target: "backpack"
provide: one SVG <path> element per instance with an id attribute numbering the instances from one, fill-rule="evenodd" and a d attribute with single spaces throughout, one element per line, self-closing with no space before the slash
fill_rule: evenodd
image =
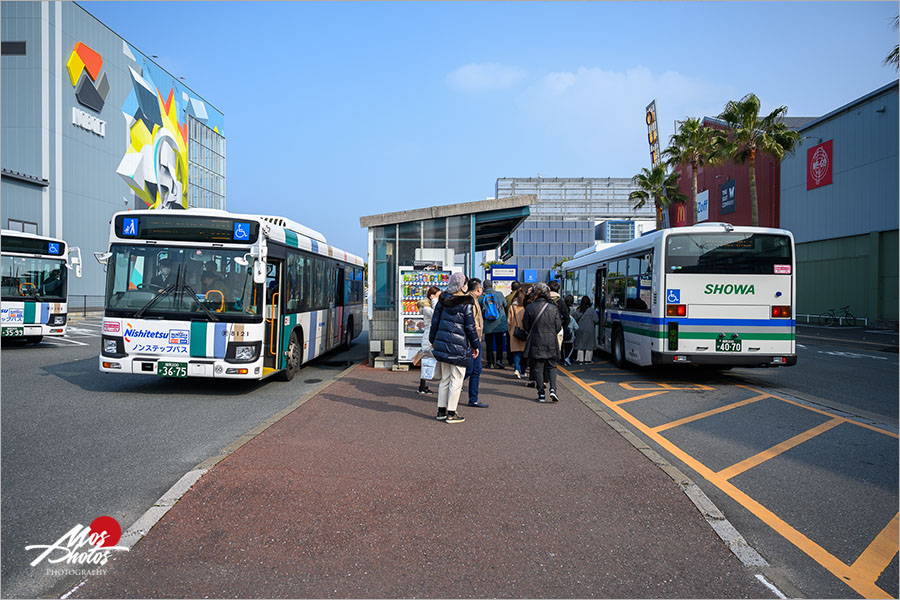
<path id="1" fill-rule="evenodd" d="M 494 321 L 500 318 L 500 312 L 495 295 L 492 293 L 488 293 L 484 295 L 483 310 L 483 316 L 486 321 Z"/>

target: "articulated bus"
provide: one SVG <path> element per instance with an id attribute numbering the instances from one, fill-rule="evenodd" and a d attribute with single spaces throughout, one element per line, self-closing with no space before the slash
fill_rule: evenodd
<path id="1" fill-rule="evenodd" d="M 109 252 L 94 254 L 107 269 L 106 298 L 99 365 L 102 372 L 146 374 L 168 377 L 209 377 L 259 380 L 277 374 L 281 380 L 291 381 L 301 364 L 338 347 L 346 347 L 361 332 L 363 315 L 363 259 L 328 245 L 322 234 L 282 217 L 237 214 L 207 209 L 149 210 L 118 212 L 112 217 Z"/>
<path id="2" fill-rule="evenodd" d="M 588 249 L 562 265 L 566 292 L 576 296 L 576 306 L 583 295 L 591 298 L 600 318 L 596 344 L 611 355 L 616 366 L 623 367 L 627 361 L 639 366 L 662 364 L 700 364 L 727 368 L 733 366 L 755 367 L 796 365 L 795 330 L 796 273 L 793 235 L 788 230 L 735 226 L 725 223 L 706 223 L 699 225 L 660 230 L 634 240 L 603 249 Z"/>
<path id="3" fill-rule="evenodd" d="M 62 336 L 66 333 L 68 300 L 67 271 L 74 268 L 77 278 L 82 276 L 81 254 L 79 248 L 70 248 L 64 240 L 4 229 L 0 234 L 2 250 L 2 304 L 0 326 L 2 336 L 21 340 L 30 343 L 39 343 L 44 336 Z"/>

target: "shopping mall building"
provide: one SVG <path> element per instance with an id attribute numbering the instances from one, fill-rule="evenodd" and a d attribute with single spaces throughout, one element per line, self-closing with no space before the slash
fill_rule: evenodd
<path id="1" fill-rule="evenodd" d="M 74 2 L 5 2 L 0 15 L 2 46 L 2 113 L 1 117 L 2 227 L 62 238 L 83 252 L 84 278 L 71 280 L 70 301 L 80 306 L 80 295 L 103 296 L 105 275 L 90 253 L 106 249 L 111 214 L 122 209 L 188 207 L 225 208 L 225 154 L 224 115 L 205 99 Z"/>

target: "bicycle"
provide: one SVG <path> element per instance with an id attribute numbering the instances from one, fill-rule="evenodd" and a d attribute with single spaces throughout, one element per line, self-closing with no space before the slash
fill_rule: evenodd
<path id="1" fill-rule="evenodd" d="M 849 312 L 849 305 L 843 307 L 839 310 L 831 309 L 826 312 L 821 314 L 818 318 L 821 325 L 828 327 L 833 327 L 836 323 L 841 324 L 845 323 L 850 327 L 854 327 L 856 324 L 856 317 Z"/>

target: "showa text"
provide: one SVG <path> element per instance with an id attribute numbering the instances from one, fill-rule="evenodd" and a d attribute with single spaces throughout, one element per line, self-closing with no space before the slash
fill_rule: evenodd
<path id="1" fill-rule="evenodd" d="M 128 547 L 114 545 L 121 539 L 121 528 L 114 518 L 107 516 L 97 517 L 88 527 L 79 524 L 75 526 L 51 545 L 30 545 L 25 547 L 25 551 L 36 550 L 44 550 L 30 564 L 33 568 L 46 558 L 49 564 L 59 563 L 105 565 L 113 551 L 129 551 Z"/>

